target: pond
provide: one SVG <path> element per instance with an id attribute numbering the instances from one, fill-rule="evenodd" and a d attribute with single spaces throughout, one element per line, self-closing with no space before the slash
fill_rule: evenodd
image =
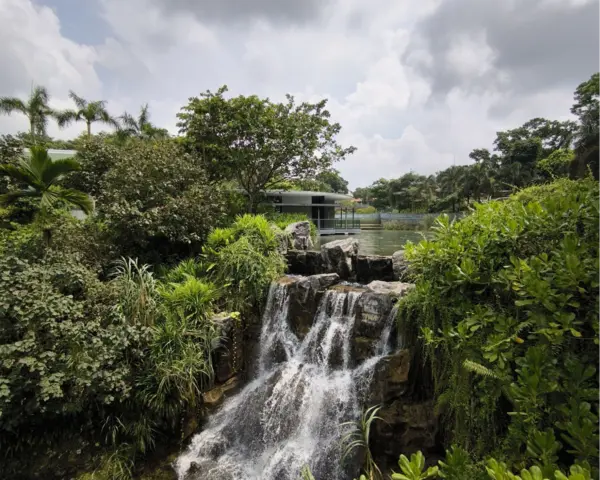
<path id="1" fill-rule="evenodd" d="M 359 240 L 359 254 L 366 255 L 391 255 L 396 251 L 402 249 L 405 243 L 410 240 L 414 243 L 418 243 L 428 232 L 393 230 L 362 230 L 359 234 L 350 236 Z M 321 245 L 332 241 L 351 237 L 348 235 L 326 235 L 328 236 L 319 236 L 315 245 L 315 249 L 319 249 Z"/>

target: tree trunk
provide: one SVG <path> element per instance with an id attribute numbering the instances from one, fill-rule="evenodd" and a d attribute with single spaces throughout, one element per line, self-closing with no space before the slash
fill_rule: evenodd
<path id="1" fill-rule="evenodd" d="M 91 135 L 91 122 L 89 121 L 86 122 L 87 126 L 87 133 L 88 139 Z"/>
<path id="2" fill-rule="evenodd" d="M 36 144 L 35 137 L 35 128 L 33 119 L 30 119 L 30 135 L 32 144 L 34 145 Z"/>

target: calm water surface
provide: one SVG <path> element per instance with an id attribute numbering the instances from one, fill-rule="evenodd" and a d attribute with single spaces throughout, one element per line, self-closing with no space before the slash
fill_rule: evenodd
<path id="1" fill-rule="evenodd" d="M 363 230 L 360 234 L 352 235 L 330 235 L 318 237 L 315 247 L 317 250 L 322 245 L 329 242 L 350 237 L 356 238 L 359 242 L 359 254 L 366 255 L 391 255 L 396 251 L 402 249 L 405 244 L 409 240 L 416 244 L 423 239 L 423 235 L 428 235 L 428 232 L 389 230 Z"/>

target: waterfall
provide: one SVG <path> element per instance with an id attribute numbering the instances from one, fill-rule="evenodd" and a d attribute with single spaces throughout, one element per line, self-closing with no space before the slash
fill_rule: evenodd
<path id="1" fill-rule="evenodd" d="M 180 479 L 201 480 L 298 480 L 303 466 L 308 464 L 317 479 L 344 479 L 349 475 L 341 464 L 341 423 L 359 418 L 362 408 L 360 398 L 367 388 L 378 360 L 388 353 L 388 344 L 395 313 L 394 309 L 387 317 L 379 339 L 374 346 L 372 356 L 357 367 L 352 366 L 351 341 L 360 291 L 327 290 L 321 300 L 311 329 L 303 340 L 298 339 L 290 327 L 288 313 L 290 300 L 287 284 L 272 284 L 269 294 L 261 332 L 258 376 L 239 393 L 227 401 L 219 411 L 211 417 L 206 428 L 192 439 L 189 449 L 177 459 L 175 466 Z"/>

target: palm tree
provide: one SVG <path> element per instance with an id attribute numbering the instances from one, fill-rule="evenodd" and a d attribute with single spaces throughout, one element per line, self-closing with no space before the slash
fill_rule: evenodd
<path id="1" fill-rule="evenodd" d="M 59 127 L 63 128 L 73 122 L 84 121 L 86 124 L 88 137 L 91 136 L 91 124 L 95 122 L 99 122 L 107 124 L 116 128 L 120 128 L 117 120 L 110 116 L 107 110 L 105 101 L 87 101 L 70 90 L 69 95 L 76 105 L 77 110 L 67 110 L 55 113 Z"/>
<path id="2" fill-rule="evenodd" d="M 30 127 L 30 134 L 34 144 L 36 141 L 36 135 L 45 135 L 48 117 L 53 115 L 53 112 L 48 105 L 49 99 L 49 95 L 45 87 L 37 86 L 32 91 L 27 101 L 14 97 L 0 97 L 0 112 L 10 115 L 14 112 L 19 112 L 25 115 L 29 119 Z"/>
<path id="3" fill-rule="evenodd" d="M 69 173 L 79 169 L 80 165 L 76 160 L 68 158 L 52 161 L 46 149 L 38 146 L 33 146 L 29 158 L 21 158 L 19 165 L 0 165 L 0 175 L 8 176 L 18 183 L 27 187 L 0 195 L 0 204 L 11 204 L 22 198 L 40 198 L 40 210 L 44 211 L 60 203 L 67 203 L 79 208 L 87 214 L 93 212 L 93 201 L 88 195 L 78 190 L 60 187 L 56 184 Z"/>
<path id="4" fill-rule="evenodd" d="M 170 133 L 165 129 L 156 127 L 150 122 L 149 107 L 147 103 L 141 107 L 139 116 L 136 118 L 126 112 L 120 117 L 123 127 L 120 132 L 122 136 L 129 137 L 133 136 L 135 137 L 147 139 L 161 139 L 168 138 Z"/>

